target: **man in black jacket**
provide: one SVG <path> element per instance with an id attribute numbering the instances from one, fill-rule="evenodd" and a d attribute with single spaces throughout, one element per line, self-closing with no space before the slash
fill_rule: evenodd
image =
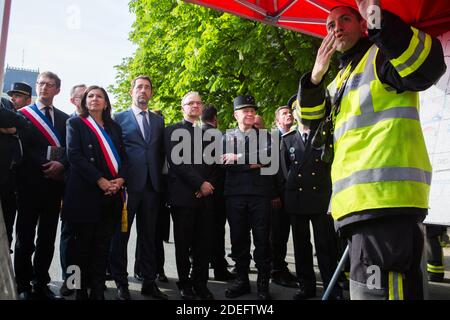
<path id="1" fill-rule="evenodd" d="M 32 294 L 30 282 L 32 281 L 34 297 L 40 299 L 55 299 L 56 297 L 47 285 L 51 281 L 48 271 L 53 257 L 56 232 L 64 187 L 64 173 L 68 165 L 64 150 L 66 143 L 66 120 L 70 117 L 53 106 L 53 99 L 60 91 L 61 82 L 58 76 L 51 72 L 43 72 L 38 77 L 36 87 L 38 97 L 35 104 L 24 108 L 19 111 L 26 116 L 30 123 L 29 128 L 25 130 L 21 136 L 24 148 L 24 155 L 22 164 L 18 170 L 18 213 L 16 227 L 17 242 L 15 246 L 14 267 L 19 295 L 20 299 L 30 299 Z M 35 243 L 36 231 L 37 239 Z"/>
<path id="2" fill-rule="evenodd" d="M 211 257 L 211 264 L 214 270 L 214 279 L 218 281 L 226 281 L 234 279 L 236 277 L 227 269 L 228 263 L 225 257 L 225 236 L 226 214 L 225 199 L 223 194 L 224 188 L 225 171 L 220 166 L 216 164 L 217 176 L 217 181 L 215 187 L 215 191 L 213 195 L 214 201 L 214 226 L 213 245 Z M 217 110 L 214 106 L 210 105 L 204 109 L 201 117 L 202 123 L 202 131 L 213 130 L 217 130 L 218 125 L 217 114 Z"/>
<path id="3" fill-rule="evenodd" d="M 300 288 L 292 298 L 300 300 L 316 297 L 316 279 L 313 266 L 313 259 L 312 246 L 310 240 L 310 221 L 313 227 L 315 248 L 324 289 L 328 286 L 337 265 L 337 249 L 331 215 L 327 215 L 331 192 L 331 186 L 330 165 L 321 160 L 321 149 L 314 149 L 311 144 L 311 140 L 315 133 L 317 124 L 306 120 L 299 119 L 297 129 L 284 134 L 281 149 L 281 164 L 286 181 L 284 198 L 286 211 L 291 215 L 296 269 L 297 276 Z M 333 298 L 340 298 L 342 295 L 339 288 L 334 289 Z M 287 103 L 291 105 L 296 100 L 295 96 Z"/>
<path id="4" fill-rule="evenodd" d="M 273 176 L 263 174 L 262 169 L 263 165 L 260 156 L 264 153 L 270 153 L 271 143 L 270 136 L 265 132 L 254 128 L 255 117 L 257 106 L 252 96 L 238 96 L 234 101 L 234 114 L 239 126 L 233 130 L 228 131 L 224 137 L 225 153 L 222 157 L 226 171 L 225 184 L 225 194 L 227 214 L 230 229 L 233 258 L 236 262 L 237 278 L 225 292 L 226 298 L 235 298 L 250 292 L 250 287 L 248 273 L 250 261 L 250 230 L 252 231 L 255 248 L 253 257 L 258 270 L 257 289 L 257 296 L 259 300 L 267 300 L 271 299 L 269 292 L 270 268 L 270 244 L 269 240 L 270 228 L 270 201 L 273 194 Z M 267 137 L 258 137 L 265 134 Z"/>
<path id="5" fill-rule="evenodd" d="M 291 226 L 289 213 L 285 209 L 283 190 L 283 186 L 280 187 L 279 181 L 273 186 L 277 189 L 275 193 L 278 198 L 272 199 L 271 218 L 271 237 L 272 265 L 271 276 L 272 282 L 282 286 L 297 288 L 298 286 L 296 277 L 290 273 L 286 260 L 287 248 Z M 291 130 L 294 120 L 290 107 L 286 105 L 284 106 L 280 106 L 275 112 L 275 117 L 276 127 L 278 131 L 277 137 L 281 143 L 282 136 Z M 277 176 L 277 180 L 279 180 L 280 176 Z"/>
<path id="6" fill-rule="evenodd" d="M 215 170 L 213 165 L 205 163 L 203 157 L 203 133 L 201 128 L 196 125 L 200 118 L 203 109 L 203 105 L 199 92 L 189 92 L 182 99 L 181 104 L 184 120 L 165 129 L 164 137 L 166 154 L 169 166 L 168 177 L 168 201 L 172 212 L 177 269 L 179 281 L 177 283 L 182 299 L 191 300 L 197 296 L 205 300 L 215 299 L 207 286 L 208 279 L 214 215 L 213 208 L 213 193 L 215 189 Z M 191 253 L 192 265 L 189 259 Z"/>

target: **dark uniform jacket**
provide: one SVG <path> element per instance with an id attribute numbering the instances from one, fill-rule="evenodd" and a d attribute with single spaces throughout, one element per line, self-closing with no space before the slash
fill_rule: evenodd
<path id="1" fill-rule="evenodd" d="M 115 178 L 122 177 L 126 180 L 126 159 L 121 127 L 113 121 L 105 124 L 105 129 L 115 146 L 121 160 L 121 164 L 118 177 L 113 177 L 109 170 L 97 138 L 90 128 L 84 123 L 80 117 L 72 117 L 67 123 L 67 149 L 68 159 L 70 163 L 70 169 L 67 181 L 62 214 L 63 220 L 69 220 L 75 222 L 88 223 L 100 221 L 102 217 L 100 215 L 102 205 L 108 201 L 120 201 L 120 192 L 113 196 L 105 196 L 103 191 L 98 187 L 97 182 L 101 177 L 111 180 Z"/>
<path id="2" fill-rule="evenodd" d="M 198 207 L 202 205 L 204 201 L 212 201 L 212 197 L 196 198 L 196 192 L 200 190 L 201 185 L 206 181 L 210 182 L 214 187 L 217 183 L 217 179 L 215 166 L 204 163 L 198 164 L 194 163 L 194 153 L 199 152 L 203 156 L 203 148 L 207 146 L 201 140 L 194 143 L 194 130 L 199 130 L 203 134 L 201 127 L 195 127 L 188 121 L 184 120 L 180 122 L 165 128 L 164 137 L 164 142 L 167 159 L 169 167 L 168 174 L 168 202 L 170 206 L 185 207 Z M 172 159 L 172 151 L 182 140 L 171 141 L 172 133 L 178 129 L 183 130 L 188 134 L 191 152 L 190 157 L 183 153 L 187 150 L 181 150 L 181 153 L 175 153 L 181 157 L 185 155 L 188 160 L 181 163 L 176 163 L 176 159 Z"/>
<path id="3" fill-rule="evenodd" d="M 261 148 L 268 148 L 270 155 L 271 141 L 270 135 L 267 135 L 266 146 L 257 145 L 257 149 L 251 151 L 247 140 L 245 144 L 245 151 L 242 156 L 244 157 L 245 161 L 242 165 L 237 162 L 233 164 L 223 165 L 226 171 L 225 182 L 225 189 L 224 193 L 225 197 L 230 196 L 240 196 L 244 195 L 265 196 L 272 198 L 274 195 L 274 185 L 276 182 L 273 175 L 261 175 L 261 168 L 255 169 L 251 169 L 249 164 L 261 164 L 258 154 Z M 243 141 L 244 137 L 243 133 L 237 128 L 229 133 L 228 131 L 224 136 L 224 148 L 223 153 L 228 152 L 226 146 L 233 141 L 234 147 L 233 153 L 238 154 L 238 143 Z M 256 136 L 258 142 L 260 132 L 255 127 Z M 256 162 L 251 161 L 253 156 L 256 156 Z"/>
<path id="4" fill-rule="evenodd" d="M 12 172 L 12 169 L 20 163 L 23 155 L 22 146 L 19 138 L 19 134 L 6 134 L 0 133 L 0 186 L 4 184 L 9 183 Z M 10 128 L 15 127 L 18 132 L 22 131 L 27 125 L 27 120 L 21 115 L 17 113 L 11 103 L 6 98 L 1 98 L 0 113 L 0 128 Z"/>
<path id="5" fill-rule="evenodd" d="M 322 214 L 327 212 L 331 195 L 331 174 L 330 176 L 331 165 L 321 161 L 321 157 L 322 149 L 313 149 L 310 142 L 315 132 L 311 130 L 307 143 L 305 144 L 298 130 L 294 130 L 283 135 L 281 150 L 281 165 L 286 180 L 284 191 L 284 203 L 286 211 L 292 214 Z"/>

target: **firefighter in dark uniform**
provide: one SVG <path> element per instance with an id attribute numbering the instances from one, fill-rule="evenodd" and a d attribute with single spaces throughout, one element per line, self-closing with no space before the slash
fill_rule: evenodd
<path id="1" fill-rule="evenodd" d="M 441 242 L 442 236 L 447 230 L 446 226 L 436 225 L 426 225 L 426 234 L 427 240 L 426 244 L 427 254 L 427 262 L 428 280 L 432 282 L 443 282 L 445 269 L 444 266 L 444 259 L 443 250 Z"/>
<path id="2" fill-rule="evenodd" d="M 248 273 L 250 262 L 250 230 L 252 231 L 255 249 L 253 256 L 258 271 L 257 286 L 257 296 L 259 300 L 267 300 L 271 298 L 269 292 L 270 268 L 270 245 L 269 241 L 270 227 L 270 214 L 273 176 L 262 174 L 262 167 L 259 156 L 255 158 L 265 146 L 270 151 L 270 136 L 263 132 L 253 127 L 257 108 L 253 96 L 238 96 L 234 101 L 234 114 L 239 126 L 233 130 L 229 130 L 224 137 L 225 153 L 222 158 L 226 172 L 225 183 L 225 193 L 227 216 L 230 228 L 232 255 L 236 263 L 236 278 L 225 292 L 226 298 L 235 298 L 250 292 L 250 287 Z M 268 139 L 257 139 L 260 134 L 266 134 Z M 267 145 L 263 146 L 259 140 L 265 141 Z"/>
<path id="3" fill-rule="evenodd" d="M 291 216 L 296 270 L 297 277 L 300 287 L 293 297 L 296 301 L 316 297 L 316 279 L 313 266 L 313 254 L 310 239 L 310 221 L 313 225 L 315 249 L 322 280 L 325 289 L 327 287 L 337 266 L 337 247 L 332 218 L 328 213 L 328 209 L 331 195 L 331 187 L 330 164 L 321 161 L 321 149 L 314 149 L 311 144 L 311 140 L 314 135 L 317 125 L 317 121 L 302 120 L 297 117 L 298 127 L 283 135 L 281 149 L 281 165 L 286 179 L 285 188 L 285 208 Z M 342 293 L 339 287 L 334 288 L 332 298 L 342 298 Z M 295 95 L 287 104 L 291 107 L 297 103 Z"/>

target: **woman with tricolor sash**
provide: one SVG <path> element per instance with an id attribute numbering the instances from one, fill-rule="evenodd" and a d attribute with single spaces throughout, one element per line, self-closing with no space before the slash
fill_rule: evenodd
<path id="1" fill-rule="evenodd" d="M 107 259 L 113 232 L 120 222 L 125 199 L 123 187 L 125 181 L 124 176 L 124 167 L 125 153 L 120 126 L 111 119 L 111 106 L 107 93 L 102 87 L 92 86 L 85 91 L 81 104 L 82 113 L 77 117 L 70 118 L 67 123 L 67 153 L 71 168 L 67 182 L 62 213 L 62 218 L 67 224 L 70 235 L 67 250 L 67 265 L 79 267 L 82 282 L 77 284 L 75 279 L 76 299 L 104 299 L 103 289 L 105 281 L 105 272 L 107 265 Z M 68 286 L 72 284 L 68 280 Z M 91 288 L 88 296 L 88 288 Z"/>

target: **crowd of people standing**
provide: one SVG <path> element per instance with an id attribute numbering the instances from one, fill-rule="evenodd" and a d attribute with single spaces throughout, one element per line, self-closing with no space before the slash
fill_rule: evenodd
<path id="1" fill-rule="evenodd" d="M 62 220 L 60 245 L 63 277 L 62 295 L 74 294 L 77 300 L 103 300 L 107 269 L 116 284 L 118 300 L 132 299 L 128 288 L 127 249 L 132 223 L 136 220 L 137 237 L 135 274 L 142 280 L 141 294 L 162 300 L 169 299 L 158 287 L 156 279 L 165 280 L 160 227 L 167 209 L 172 216 L 179 293 L 182 299 L 215 299 L 208 286 L 210 264 L 217 280 L 231 281 L 224 295 L 235 299 L 251 292 L 249 277 L 250 260 L 254 260 L 258 272 L 256 297 L 260 300 L 271 300 L 270 280 L 284 286 L 298 288 L 293 299 L 302 300 L 316 297 L 316 282 L 310 233 L 311 222 L 320 274 L 325 288 L 329 285 L 338 260 L 337 238 L 332 217 L 341 238 L 350 242 L 350 295 L 352 299 L 423 299 L 420 261 L 424 240 L 420 225 L 427 214 L 431 169 L 419 121 L 417 92 L 434 84 L 445 71 L 442 48 L 437 40 L 407 25 L 392 13 L 382 11 L 380 28 L 366 23 L 368 4 L 380 6 L 379 0 L 356 1 L 359 10 L 345 6 L 333 7 L 327 21 L 328 34 L 319 49 L 313 71 L 301 77 L 298 93 L 275 111 L 276 122 L 272 134 L 264 129 L 255 99 L 250 95 L 239 95 L 233 101 L 233 114 L 238 126 L 222 134 L 217 129 L 217 108 L 205 106 L 199 93 L 191 90 L 181 98 L 180 112 L 184 120 L 166 127 L 163 116 L 148 109 L 154 90 L 151 78 L 141 75 L 132 80 L 130 91 L 132 105 L 124 111 L 113 114 L 107 91 L 98 86 L 76 85 L 70 93 L 76 111 L 70 116 L 55 107 L 52 102 L 61 89 L 61 79 L 52 72 L 41 72 L 36 83 L 37 100 L 31 103 L 31 87 L 23 83 L 14 84 L 9 93 L 12 103 L 2 98 L 1 138 L 9 149 L 1 196 L 8 236 L 11 243 L 14 217 L 17 210 L 14 258 L 16 283 L 20 299 L 60 299 L 49 287 L 49 269 L 53 256 L 58 220 Z M 341 52 L 339 74 L 327 88 L 322 84 L 334 51 Z M 225 222 L 229 223 L 235 274 L 229 273 L 224 247 Z M 286 263 L 286 244 L 292 227 L 296 276 L 292 275 Z M 316 146 L 316 136 L 329 134 L 321 127 L 324 118 L 332 122 L 332 141 Z M 380 285 L 368 286 L 373 265 L 380 268 Z M 342 300 L 342 288 L 336 283 L 329 298 Z M 216 145 L 213 163 L 204 155 Z M 323 155 L 331 147 L 334 160 Z M 441 266 L 433 265 L 432 270 L 441 272 Z M 276 171 L 265 170 L 275 164 Z M 255 249 L 251 254 L 251 236 Z"/>

